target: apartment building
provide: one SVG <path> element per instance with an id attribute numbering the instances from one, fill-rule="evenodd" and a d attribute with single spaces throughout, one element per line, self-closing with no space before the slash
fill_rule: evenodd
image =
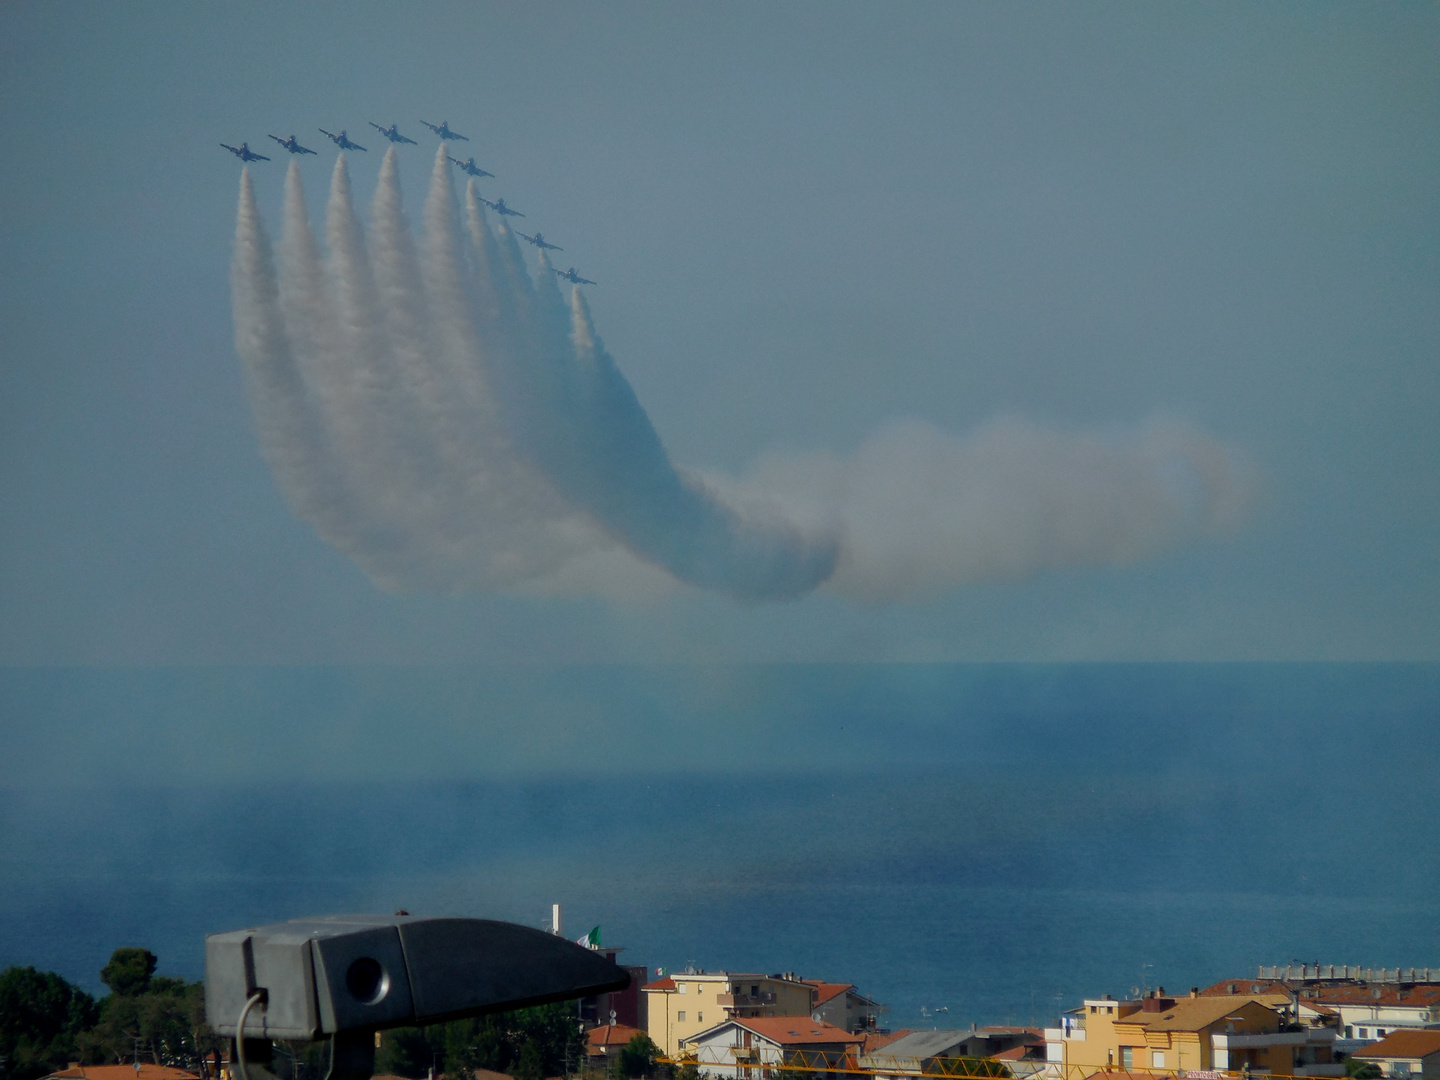
<path id="1" fill-rule="evenodd" d="M 1437 1080 L 1440 1076 L 1440 1030 L 1421 1030 L 1407 1029 L 1397 1031 L 1354 1055 L 1359 1060 L 1372 1062 L 1380 1068 L 1383 1076 L 1397 1080 Z"/>
<path id="2" fill-rule="evenodd" d="M 1276 968 L 1260 970 L 1295 976 L 1288 980 L 1267 978 L 1226 980 L 1205 989 L 1201 996 L 1239 996 L 1292 1002 L 1291 1009 L 1298 1005 L 1301 1020 L 1314 1012 L 1334 1016 L 1342 1039 L 1361 1043 L 1377 1041 L 1395 1030 L 1440 1028 L 1440 983 L 1397 981 L 1403 976 L 1440 976 L 1438 969 L 1363 969 L 1324 965 L 1299 965 L 1292 969 Z M 1339 977 L 1346 972 L 1358 972 L 1366 976 L 1383 975 L 1389 982 L 1371 982 Z"/>
<path id="3" fill-rule="evenodd" d="M 785 1075 L 782 1069 L 822 1072 L 832 1069 L 853 1068 L 863 1038 L 830 1024 L 815 1021 L 802 1014 L 791 1016 L 734 1018 L 723 1022 L 684 1040 L 683 1052 L 695 1060 L 702 1074 L 734 1080 L 775 1080 Z"/>
<path id="4" fill-rule="evenodd" d="M 887 1007 L 862 994 L 852 984 L 840 984 L 814 980 L 803 980 L 814 988 L 815 992 L 811 1014 L 813 1020 L 830 1024 L 852 1033 L 860 1033 L 877 1029 L 879 1016 L 888 1011 Z"/>
<path id="5" fill-rule="evenodd" d="M 1083 1007 L 1066 1014 L 1061 1029 L 1046 1029 L 1047 1060 L 1064 1064 L 1106 1068 L 1202 1071 L 1252 1069 L 1299 1075 L 1343 1075 L 1343 1065 L 1334 1062 L 1335 1028 L 1294 1023 L 1275 1008 L 1251 997 L 1202 996 L 1196 991 L 1181 999 L 1165 997 L 1163 988 L 1139 1000 L 1120 1002 L 1106 998 L 1086 1000 Z"/>
<path id="6" fill-rule="evenodd" d="M 815 986 L 790 974 L 769 976 L 746 973 L 700 971 L 679 973 L 649 983 L 642 988 L 646 1003 L 647 1030 L 651 1038 L 667 1056 L 677 1056 L 686 1040 L 729 1019 L 744 1018 L 811 1017 L 815 996 Z"/>

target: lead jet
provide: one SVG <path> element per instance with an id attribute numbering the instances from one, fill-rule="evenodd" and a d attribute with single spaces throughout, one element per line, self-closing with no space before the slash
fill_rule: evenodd
<path id="1" fill-rule="evenodd" d="M 416 145 L 415 141 L 403 136 L 398 133 L 397 125 L 393 124 L 386 128 L 372 122 L 370 122 L 370 126 L 374 127 L 389 140 L 393 143 L 402 143 Z"/>
<path id="2" fill-rule="evenodd" d="M 524 217 L 525 215 L 506 206 L 503 198 L 493 202 L 482 198 L 481 201 L 501 216 L 515 216 Z"/>
<path id="3" fill-rule="evenodd" d="M 337 135 L 329 132 L 324 129 L 318 129 L 339 147 L 343 150 L 355 150 L 366 151 L 366 148 L 354 143 L 348 139 L 346 130 L 344 129 Z"/>
<path id="4" fill-rule="evenodd" d="M 577 285 L 581 284 L 596 285 L 594 281 L 581 277 L 576 269 L 573 266 L 564 271 L 551 268 L 559 277 L 568 281 L 573 284 Z"/>
<path id="5" fill-rule="evenodd" d="M 542 250 L 554 250 L 559 251 L 564 249 L 546 241 L 542 233 L 538 232 L 533 236 L 528 235 L 517 231 L 517 235 L 522 239 Z"/>
<path id="6" fill-rule="evenodd" d="M 448 127 L 448 121 L 442 120 L 441 124 L 437 126 L 422 120 L 421 123 L 425 126 L 430 129 L 443 140 L 453 139 L 463 141 L 469 141 L 467 137 L 454 132 Z"/>
<path id="7" fill-rule="evenodd" d="M 488 172 L 480 168 L 476 165 L 473 156 L 465 161 L 461 161 L 447 155 L 449 160 L 459 166 L 462 171 L 474 177 L 494 177 L 494 174 Z"/>
<path id="8" fill-rule="evenodd" d="M 248 148 L 248 143 L 243 142 L 238 148 L 227 144 L 218 144 L 234 154 L 244 162 L 257 161 L 269 161 L 269 158 L 255 153 Z"/>
<path id="9" fill-rule="evenodd" d="M 272 134 L 268 136 L 278 143 L 293 155 L 296 154 L 315 154 L 316 152 L 300 145 L 293 134 L 287 139 L 280 139 Z"/>

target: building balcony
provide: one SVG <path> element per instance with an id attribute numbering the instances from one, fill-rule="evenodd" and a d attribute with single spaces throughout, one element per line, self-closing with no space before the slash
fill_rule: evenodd
<path id="1" fill-rule="evenodd" d="M 717 995 L 717 1003 L 724 1008 L 748 1008 L 770 1006 L 776 1005 L 776 996 L 774 992 L 763 992 L 753 995 L 734 993 Z"/>
<path id="2" fill-rule="evenodd" d="M 1336 1032 L 1330 1028 L 1310 1028 L 1300 1031 L 1257 1033 L 1216 1033 L 1211 1036 L 1212 1047 L 1216 1049 L 1245 1049 L 1284 1046 L 1332 1046 L 1336 1040 Z"/>

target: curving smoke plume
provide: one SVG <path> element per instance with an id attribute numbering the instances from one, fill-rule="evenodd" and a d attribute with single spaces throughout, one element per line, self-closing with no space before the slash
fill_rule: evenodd
<path id="1" fill-rule="evenodd" d="M 1251 488 L 1243 464 L 1208 436 L 1171 422 L 1109 437 L 1063 434 L 1015 421 L 994 423 L 964 441 L 914 422 L 883 429 L 848 462 L 822 456 L 764 460 L 745 481 L 682 470 L 673 465 L 639 401 L 599 339 L 579 287 L 564 298 L 542 250 L 539 279 L 533 281 L 504 219 L 491 226 L 471 182 L 458 206 L 443 147 L 436 157 L 418 241 L 405 221 L 394 149 L 385 155 L 366 236 L 354 210 L 345 158 L 336 160 L 325 223 L 326 259 L 312 233 L 297 165 L 287 174 L 283 233 L 277 265 L 256 207 L 248 170 L 242 177 L 232 278 L 237 349 L 244 365 L 262 449 L 294 511 L 387 589 L 646 590 L 664 576 L 745 599 L 796 598 L 824 585 L 857 598 L 889 600 L 978 580 L 1021 577 L 1051 566 L 1126 562 L 1238 524 Z"/>

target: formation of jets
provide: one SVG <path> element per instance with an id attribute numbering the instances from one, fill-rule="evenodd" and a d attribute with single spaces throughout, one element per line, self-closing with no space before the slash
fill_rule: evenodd
<path id="1" fill-rule="evenodd" d="M 358 150 L 364 152 L 366 148 L 353 142 L 348 138 L 346 130 L 342 129 L 338 135 L 330 132 L 324 129 L 318 129 L 342 150 Z"/>
<path id="2" fill-rule="evenodd" d="M 298 143 L 296 136 L 293 134 L 287 139 L 281 139 L 272 134 L 268 136 L 275 141 L 293 155 L 298 154 L 316 154 L 316 152 L 304 147 Z"/>
<path id="3" fill-rule="evenodd" d="M 318 130 L 340 149 L 366 152 L 367 148 L 352 141 L 343 127 L 338 133 L 319 128 Z M 422 124 L 440 138 L 442 144 L 450 140 L 469 141 L 468 137 L 453 131 L 444 119 L 437 125 L 421 119 Z M 284 139 L 269 133 L 270 138 L 292 155 L 316 155 L 315 151 L 300 144 L 294 133 Z M 464 161 L 446 154 L 447 159 L 471 177 L 479 178 L 495 176 L 478 166 L 473 155 Z M 371 121 L 370 125 L 393 144 L 419 145 L 414 140 L 400 134 L 396 123 L 385 127 Z M 245 141 L 237 147 L 222 143 L 218 144 L 244 162 L 272 160 L 251 150 Z M 516 231 L 516 235 L 541 251 L 562 251 L 561 247 L 547 241 L 541 232 L 531 235 Z M 503 197 L 493 201 L 481 198 L 481 202 L 501 217 L 526 217 L 523 213 L 507 206 Z M 595 281 L 582 277 L 574 266 L 563 271 L 552 268 L 553 272 L 561 278 L 575 285 L 595 285 Z"/>
<path id="4" fill-rule="evenodd" d="M 543 234 L 538 231 L 532 236 L 517 231 L 516 235 L 536 247 L 542 250 L 554 250 L 559 251 L 564 249 L 545 240 Z"/>
<path id="5" fill-rule="evenodd" d="M 383 127 L 370 121 L 370 126 L 374 127 L 378 131 L 385 137 L 393 143 L 398 144 L 404 144 L 417 145 L 414 140 L 408 138 L 402 135 L 398 132 L 396 124 L 392 124 L 388 127 Z"/>

